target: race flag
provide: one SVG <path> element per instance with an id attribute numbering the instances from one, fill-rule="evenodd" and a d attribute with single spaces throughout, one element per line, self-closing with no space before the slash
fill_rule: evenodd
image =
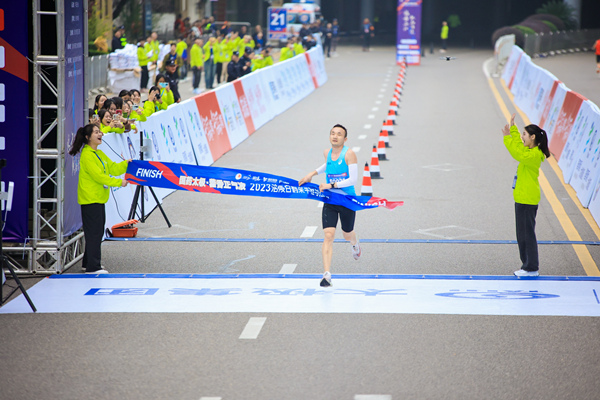
<path id="1" fill-rule="evenodd" d="M 337 193 L 327 190 L 321 193 L 317 184 L 309 183 L 299 186 L 298 181 L 284 177 L 257 172 L 224 168 L 152 161 L 133 160 L 129 162 L 125 178 L 131 183 L 146 186 L 200 192 L 263 197 L 306 199 L 312 199 L 335 205 L 340 205 L 355 211 L 380 207 L 391 209 L 403 205 L 403 201 L 390 201 L 381 198 L 366 196 L 354 196 Z"/>

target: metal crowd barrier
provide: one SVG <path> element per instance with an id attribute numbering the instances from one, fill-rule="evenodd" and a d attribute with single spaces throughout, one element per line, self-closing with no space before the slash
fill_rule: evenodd
<path id="1" fill-rule="evenodd" d="M 88 68 L 86 76 L 86 86 L 90 92 L 97 92 L 105 90 L 109 85 L 108 75 L 109 67 L 109 57 L 107 53 L 106 55 L 93 56 L 88 58 Z"/>
<path id="2" fill-rule="evenodd" d="M 591 49 L 595 41 L 600 38 L 600 29 L 592 30 L 579 30 L 561 31 L 544 34 L 525 34 L 525 40 L 524 51 L 531 57 L 543 57 L 572 52 L 587 51 Z"/>

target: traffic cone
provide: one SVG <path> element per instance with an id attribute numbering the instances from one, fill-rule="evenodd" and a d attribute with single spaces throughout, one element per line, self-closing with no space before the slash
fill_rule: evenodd
<path id="1" fill-rule="evenodd" d="M 388 135 L 391 136 L 395 136 L 394 131 L 393 125 L 391 121 L 387 120 L 385 120 L 383 126 L 381 130 L 383 130 L 387 131 Z"/>
<path id="2" fill-rule="evenodd" d="M 373 196 L 373 191 L 372 187 L 371 176 L 368 163 L 365 163 L 364 171 L 363 175 L 363 179 L 361 187 L 361 196 Z"/>
<path id="3" fill-rule="evenodd" d="M 388 121 L 392 121 L 392 124 L 395 125 L 396 125 L 396 112 L 390 110 L 388 113 L 387 120 Z"/>
<path id="4" fill-rule="evenodd" d="M 399 107 L 398 106 L 398 102 L 395 100 L 393 98 L 388 109 L 389 111 L 393 111 L 397 116 L 397 111 Z"/>
<path id="5" fill-rule="evenodd" d="M 391 147 L 389 144 L 389 138 L 388 131 L 386 130 L 381 130 L 379 140 L 384 142 L 386 148 L 390 148 Z"/>
<path id="6" fill-rule="evenodd" d="M 381 136 L 377 146 L 377 151 L 378 159 L 381 161 L 386 161 L 388 160 L 386 156 L 385 143 L 382 139 Z"/>
<path id="7" fill-rule="evenodd" d="M 370 174 L 372 179 L 383 179 L 380 175 L 380 169 L 378 155 L 376 146 L 373 146 Z"/>

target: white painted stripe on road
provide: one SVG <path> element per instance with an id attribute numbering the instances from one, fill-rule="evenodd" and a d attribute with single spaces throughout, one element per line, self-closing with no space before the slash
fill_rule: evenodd
<path id="1" fill-rule="evenodd" d="M 353 400 L 392 400 L 392 396 L 390 395 L 355 395 Z"/>
<path id="2" fill-rule="evenodd" d="M 378 105 L 382 103 L 380 100 L 378 100 L 374 102 L 376 103 L 374 104 L 378 104 Z"/>
<path id="3" fill-rule="evenodd" d="M 251 317 L 248 322 L 240 336 L 239 339 L 256 339 L 258 336 L 266 320 L 266 317 Z"/>
<path id="4" fill-rule="evenodd" d="M 356 153 L 360 151 L 361 147 L 352 147 L 352 150 Z"/>
<path id="5" fill-rule="evenodd" d="M 383 88 L 379 90 L 381 91 L 379 92 L 384 92 L 387 90 Z"/>
<path id="6" fill-rule="evenodd" d="M 300 237 L 304 238 L 308 238 L 313 237 L 313 236 L 317 229 L 317 226 L 306 226 Z"/>
<path id="7" fill-rule="evenodd" d="M 369 119 L 374 119 L 375 117 L 375 115 L 374 114 L 370 114 L 366 117 Z"/>
<path id="8" fill-rule="evenodd" d="M 377 111 L 380 109 L 377 107 L 373 107 L 371 111 Z"/>
<path id="9" fill-rule="evenodd" d="M 297 264 L 284 264 L 280 270 L 279 273 L 282 274 L 289 274 L 294 273 L 295 269 L 297 266 Z M 322 204 L 324 203 L 319 202 Z"/>
<path id="10" fill-rule="evenodd" d="M 383 94 L 380 94 L 376 97 L 381 98 L 385 97 L 384 96 Z"/>
<path id="11" fill-rule="evenodd" d="M 371 129 L 372 125 L 370 124 L 366 124 L 362 127 L 365 129 Z"/>
<path id="12" fill-rule="evenodd" d="M 358 138 L 358 140 L 363 140 L 367 138 L 367 135 L 359 135 Z M 371 126 L 369 124 L 369 128 L 365 128 L 366 129 L 370 129 Z M 364 126 L 366 127 L 366 125 Z"/>

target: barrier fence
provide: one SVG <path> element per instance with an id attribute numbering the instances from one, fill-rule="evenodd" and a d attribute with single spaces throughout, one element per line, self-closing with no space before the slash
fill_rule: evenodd
<path id="1" fill-rule="evenodd" d="M 327 81 L 322 48 L 318 46 L 309 51 L 269 67 L 258 70 L 242 78 L 180 103 L 172 105 L 166 110 L 155 113 L 144 122 L 138 122 L 139 135 L 133 132 L 105 135 L 99 149 L 116 162 L 126 159 L 138 159 L 140 148 L 140 134 L 151 141 L 151 154 L 146 160 L 209 166 L 224 154 L 242 142 L 263 125 L 307 96 Z M 126 220 L 132 203 L 136 186 L 128 185 L 127 187 L 111 188 L 111 197 L 106 205 L 106 228 Z M 146 215 L 158 204 L 148 190 L 144 190 L 143 195 Z M 174 190 L 155 188 L 155 192 L 159 202 Z M 141 206 L 137 204 L 137 216 L 141 215 Z"/>
<path id="2" fill-rule="evenodd" d="M 106 88 L 109 86 L 108 82 L 109 60 L 109 55 L 107 54 L 105 55 L 94 56 L 88 58 L 88 70 L 85 76 L 87 81 L 85 86 L 90 90 L 101 88 Z"/>
<path id="3" fill-rule="evenodd" d="M 542 33 L 536 34 L 524 34 L 525 38 L 524 49 L 525 53 L 531 57 L 544 57 L 550 55 L 565 53 L 569 52 L 584 51 L 591 49 L 595 41 L 600 38 L 600 28 L 593 30 L 576 30 L 552 32 L 546 34 Z"/>
<path id="4" fill-rule="evenodd" d="M 504 69 L 502 78 L 514 96 L 515 104 L 525 113 L 532 123 L 537 124 L 547 132 L 550 151 L 558 161 L 558 165 L 562 171 L 565 182 L 573 187 L 582 206 L 589 209 L 596 223 L 600 222 L 600 110 L 596 105 L 579 94 L 571 90 L 548 71 L 534 64 L 529 56 L 519 46 L 514 46 Z"/>

